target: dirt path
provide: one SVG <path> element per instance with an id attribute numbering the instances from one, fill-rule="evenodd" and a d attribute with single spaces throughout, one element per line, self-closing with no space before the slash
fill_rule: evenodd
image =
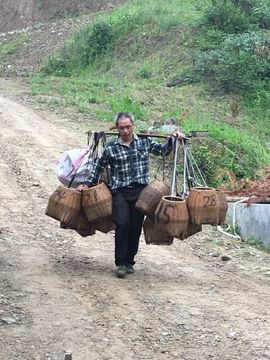
<path id="1" fill-rule="evenodd" d="M 0 97 L 0 292 L 0 358 L 4 360 L 22 359 L 63 360 L 65 350 L 72 350 L 74 360 L 145 359 L 179 359 L 183 360 L 228 359 L 262 360 L 270 358 L 270 256 L 225 237 L 211 228 L 206 228 L 203 233 L 184 242 L 176 241 L 169 247 L 146 246 L 142 238 L 136 273 L 123 280 L 115 277 L 113 271 L 113 234 L 97 233 L 94 237 L 82 238 L 71 231 L 60 229 L 57 222 L 44 215 L 48 197 L 58 184 L 51 169 L 51 164 L 65 149 L 85 145 L 85 136 L 66 125 L 50 114 L 36 112 L 4 97 Z M 227 262 L 222 261 L 220 256 L 224 251 L 233 258 Z"/>

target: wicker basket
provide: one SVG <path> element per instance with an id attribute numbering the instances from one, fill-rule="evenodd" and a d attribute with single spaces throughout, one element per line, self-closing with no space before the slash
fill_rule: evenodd
<path id="1" fill-rule="evenodd" d="M 160 231 L 165 232 L 175 237 L 179 237 L 186 232 L 189 220 L 189 216 L 187 208 L 186 201 L 180 197 L 176 196 L 164 196 L 160 202 L 155 212 L 156 225 L 156 229 Z"/>
<path id="2" fill-rule="evenodd" d="M 173 236 L 170 235 L 166 233 L 156 230 L 155 225 L 155 219 L 147 216 L 143 224 L 143 230 L 146 244 L 165 245 L 171 245 L 173 242 Z"/>
<path id="3" fill-rule="evenodd" d="M 189 194 L 187 198 L 187 204 L 191 220 L 192 223 L 200 225 L 203 224 L 217 225 L 219 221 L 219 217 L 220 201 L 218 196 L 218 192 L 213 188 L 203 187 L 195 187 L 191 189 Z"/>
<path id="4" fill-rule="evenodd" d="M 165 183 L 158 180 L 153 180 L 152 182 L 143 189 L 135 205 L 135 206 L 138 210 L 144 214 L 149 216 L 153 216 L 157 207 L 163 196 L 169 194 L 169 186 L 165 184 Z"/>
<path id="5" fill-rule="evenodd" d="M 101 183 L 82 192 L 82 206 L 87 218 L 91 222 L 93 222 L 100 219 L 112 216 L 112 196 L 110 191 L 104 183 Z"/>
<path id="6" fill-rule="evenodd" d="M 197 233 L 202 231 L 202 227 L 201 225 L 193 224 L 190 222 L 189 221 L 186 232 L 182 234 L 182 235 L 178 237 L 181 240 L 183 240 Z"/>
<path id="7" fill-rule="evenodd" d="M 226 216 L 228 208 L 228 204 L 225 193 L 224 192 L 220 190 L 216 190 L 216 191 L 220 204 L 218 215 L 218 225 L 222 225 L 224 224 L 226 220 Z"/>
<path id="8" fill-rule="evenodd" d="M 93 224 L 94 228 L 99 231 L 105 233 L 107 233 L 115 229 L 115 224 L 112 219 L 111 217 L 106 217 L 108 218 L 103 218 L 99 220 L 96 220 Z"/>
<path id="9" fill-rule="evenodd" d="M 78 214 L 81 208 L 81 192 L 73 189 L 65 187 L 61 185 L 52 193 L 53 194 L 49 197 L 49 201 L 46 209 L 45 214 L 55 219 L 65 223 L 70 223 Z"/>
<path id="10" fill-rule="evenodd" d="M 95 229 L 94 224 L 89 222 L 83 210 L 80 210 L 80 211 L 76 217 L 72 219 L 69 223 L 61 222 L 60 223 L 61 228 L 68 229 L 76 230 L 80 235 L 84 237 L 94 235 L 95 233 Z"/>

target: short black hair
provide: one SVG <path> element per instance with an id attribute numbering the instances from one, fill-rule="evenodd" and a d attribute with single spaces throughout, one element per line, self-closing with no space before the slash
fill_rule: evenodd
<path id="1" fill-rule="evenodd" d="M 129 120 L 133 123 L 131 124 L 134 124 L 134 117 L 132 113 L 128 112 L 121 112 L 117 113 L 117 114 L 115 118 L 115 124 L 117 128 L 118 124 L 118 121 L 122 118 L 126 118 L 131 119 Z"/>

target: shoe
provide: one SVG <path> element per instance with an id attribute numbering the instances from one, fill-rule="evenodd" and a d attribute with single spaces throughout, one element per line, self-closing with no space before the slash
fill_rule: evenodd
<path id="1" fill-rule="evenodd" d="M 116 271 L 117 277 L 122 278 L 124 278 L 127 272 L 127 269 L 125 265 L 121 265 L 119 266 L 118 266 Z"/>
<path id="2" fill-rule="evenodd" d="M 129 264 L 126 266 L 126 270 L 127 274 L 133 274 L 135 271 L 134 267 L 132 266 L 134 265 Z"/>

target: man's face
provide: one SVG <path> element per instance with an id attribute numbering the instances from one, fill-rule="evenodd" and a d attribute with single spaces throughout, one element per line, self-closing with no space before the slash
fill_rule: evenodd
<path id="1" fill-rule="evenodd" d="M 120 136 L 121 138 L 124 142 L 128 142 L 132 140 L 133 136 L 133 127 L 134 127 L 132 122 L 129 118 L 123 117 L 118 120 L 118 124 L 117 128 Z"/>

